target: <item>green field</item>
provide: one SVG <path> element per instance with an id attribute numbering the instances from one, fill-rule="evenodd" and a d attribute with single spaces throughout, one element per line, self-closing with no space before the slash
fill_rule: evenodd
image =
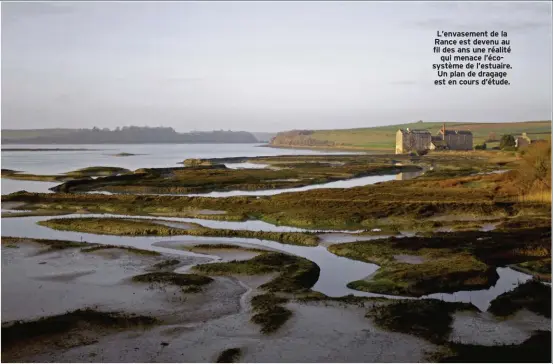
<path id="1" fill-rule="evenodd" d="M 423 122 L 419 122 L 378 127 L 350 129 L 320 130 L 314 130 L 308 135 L 309 139 L 323 142 L 327 141 L 330 145 L 325 148 L 350 149 L 389 150 L 395 149 L 395 137 L 397 130 L 401 128 L 422 129 L 428 129 L 434 136 L 440 129 L 443 122 Z M 474 136 L 474 145 L 483 143 L 493 132 L 497 141 L 505 134 L 519 135 L 525 131 L 533 139 L 551 139 L 551 121 L 529 121 L 527 122 L 481 123 L 446 122 L 446 128 L 471 131 Z M 291 139 L 297 139 L 289 133 L 285 136 L 280 132 L 272 144 L 276 146 L 287 146 L 302 147 L 298 136 L 296 143 Z M 317 149 L 324 146 L 317 145 Z"/>
<path id="2" fill-rule="evenodd" d="M 26 139 L 30 139 L 42 136 L 46 136 L 50 137 L 55 136 L 65 135 L 76 131 L 76 129 L 53 128 L 55 129 L 2 129 L 2 137 L 6 139 L 20 139 L 22 142 Z"/>

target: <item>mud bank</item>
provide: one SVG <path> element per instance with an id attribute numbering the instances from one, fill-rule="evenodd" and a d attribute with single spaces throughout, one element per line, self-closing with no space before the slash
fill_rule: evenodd
<path id="1" fill-rule="evenodd" d="M 175 243 L 182 242 L 236 244 L 245 243 L 303 257 L 317 264 L 321 269 L 319 279 L 312 289 L 331 297 L 338 297 L 352 294 L 357 296 L 401 298 L 397 296 L 358 291 L 346 287 L 349 282 L 365 278 L 373 274 L 379 269 L 378 265 L 350 259 L 332 254 L 324 246 L 309 247 L 289 245 L 265 240 L 238 238 L 218 238 L 185 236 L 159 237 L 130 237 L 102 235 L 53 230 L 35 223 L 48 219 L 43 217 L 25 217 L 23 218 L 11 218 L 2 220 L 4 235 L 8 236 L 80 241 L 136 247 L 141 249 L 152 250 L 162 253 L 178 254 L 186 256 L 203 256 L 194 252 L 171 249 L 154 243 L 165 242 Z M 489 289 L 457 292 L 452 294 L 436 293 L 424 297 L 433 298 L 453 302 L 463 302 L 472 303 L 481 310 L 485 311 L 495 297 L 530 279 L 531 276 L 515 271 L 509 268 L 496 268 L 499 279 L 495 285 Z"/>

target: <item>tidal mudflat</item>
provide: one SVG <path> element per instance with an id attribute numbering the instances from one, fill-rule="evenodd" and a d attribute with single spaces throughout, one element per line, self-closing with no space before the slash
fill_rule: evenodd
<path id="1" fill-rule="evenodd" d="M 266 157 L 212 158 L 185 163 L 185 167 L 140 168 L 114 172 L 111 176 L 65 174 L 51 193 L 20 192 L 2 196 L 2 355 L 9 361 L 111 361 L 220 362 L 229 361 L 316 362 L 330 359 L 338 362 L 411 361 L 479 361 L 483 358 L 520 358 L 530 350 L 534 361 L 550 361 L 550 322 L 551 286 L 541 283 L 550 276 L 551 236 L 550 203 L 533 195 L 519 170 L 526 168 L 524 160 L 511 153 L 491 152 L 487 153 L 433 153 L 423 156 L 318 155 Z M 403 170 L 424 171 L 410 179 L 388 180 L 368 185 L 310 189 L 322 183 L 346 183 L 357 178 L 387 178 Z M 266 194 L 224 196 L 235 191 Z M 487 173 L 501 168 L 509 173 Z M 109 189 L 113 194 L 94 193 Z M 30 181 L 9 179 L 17 184 Z M 284 188 L 288 193 L 273 193 Z"/>

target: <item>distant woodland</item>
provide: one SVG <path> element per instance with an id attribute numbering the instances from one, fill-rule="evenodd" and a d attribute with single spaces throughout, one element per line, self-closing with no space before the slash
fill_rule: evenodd
<path id="1" fill-rule="evenodd" d="M 107 128 L 77 129 L 32 129 L 22 130 L 10 129 L 2 130 L 1 141 L 5 144 L 105 144 L 109 143 L 118 144 L 161 143 L 257 143 L 258 139 L 251 133 L 240 131 L 222 131 L 179 133 L 169 127 L 145 127 L 129 126 L 127 127 L 118 127 L 113 130 Z"/>

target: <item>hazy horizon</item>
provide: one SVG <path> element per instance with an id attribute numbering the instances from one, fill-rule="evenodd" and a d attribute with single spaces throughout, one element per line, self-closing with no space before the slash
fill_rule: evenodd
<path id="1" fill-rule="evenodd" d="M 221 130 L 271 132 L 295 129 L 344 129 L 399 124 L 417 121 L 488 122 L 551 120 L 552 77 L 551 40 L 551 2 L 474 3 L 460 2 L 236 2 L 69 2 L 7 3 L 1 5 L 2 57 L 2 129 L 87 128 L 113 128 L 132 125 L 172 127 L 179 132 Z M 439 60 L 432 50 L 436 30 L 457 31 L 504 30 L 508 32 L 513 51 L 506 59 L 513 67 L 509 77 L 511 87 L 434 87 L 432 64 Z"/>

